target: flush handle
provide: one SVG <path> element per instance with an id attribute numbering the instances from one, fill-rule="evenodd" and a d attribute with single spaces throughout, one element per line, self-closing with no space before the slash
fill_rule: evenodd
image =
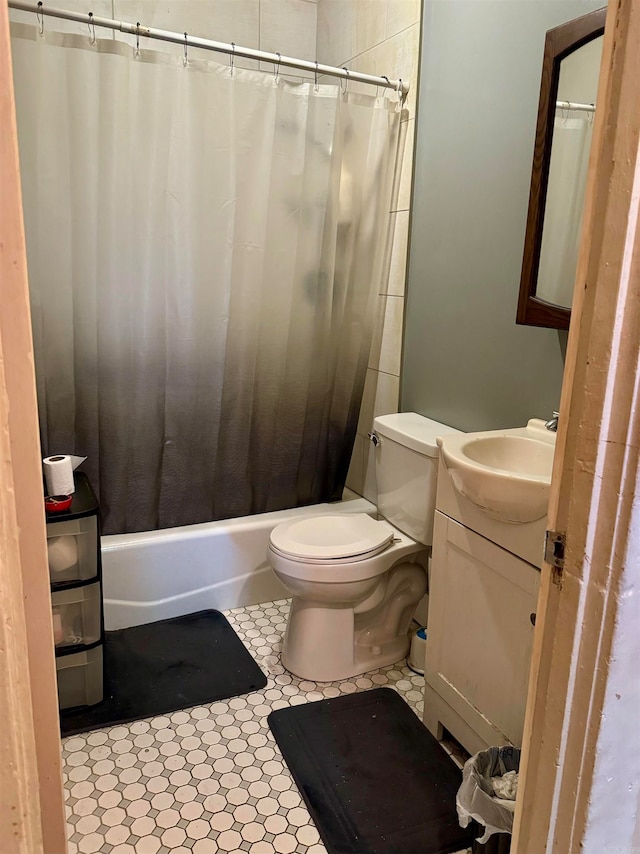
<path id="1" fill-rule="evenodd" d="M 381 442 L 381 441 L 377 433 L 373 431 L 367 434 L 370 441 L 371 441 L 376 449 Z"/>

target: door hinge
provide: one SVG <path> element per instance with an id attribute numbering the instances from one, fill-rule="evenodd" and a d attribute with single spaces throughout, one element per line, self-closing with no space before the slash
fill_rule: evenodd
<path id="1" fill-rule="evenodd" d="M 544 558 L 545 562 L 557 569 L 563 570 L 564 566 L 566 536 L 565 532 L 551 531 L 547 530 L 545 533 L 545 539 Z"/>

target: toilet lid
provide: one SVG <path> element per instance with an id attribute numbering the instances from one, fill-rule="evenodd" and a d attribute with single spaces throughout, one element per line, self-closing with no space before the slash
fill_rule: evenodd
<path id="1" fill-rule="evenodd" d="M 283 555 L 301 559 L 330 561 L 358 556 L 363 558 L 384 550 L 393 540 L 395 531 L 387 522 L 374 520 L 368 514 L 345 514 L 341 515 L 315 516 L 292 520 L 279 525 L 271 532 L 270 543 L 273 549 Z"/>

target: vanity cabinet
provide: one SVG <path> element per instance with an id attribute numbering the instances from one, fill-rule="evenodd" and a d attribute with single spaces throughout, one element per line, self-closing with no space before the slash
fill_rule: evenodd
<path id="1" fill-rule="evenodd" d="M 510 743 L 521 746 L 540 576 L 539 567 L 470 528 L 481 516 L 466 513 L 468 501 L 453 490 L 446 468 L 440 465 L 437 504 L 458 516 L 458 521 L 437 508 L 435 519 L 429 595 L 428 639 L 426 652 L 424 722 L 436 738 L 442 738 L 444 727 L 472 754 L 489 746 Z M 522 531 L 525 555 L 529 553 L 534 532 Z M 521 526 L 505 524 L 510 547 L 514 549 L 514 530 Z M 499 540 L 500 528 L 492 519 L 489 527 L 493 535 Z M 539 530 L 540 542 L 544 539 L 545 519 L 534 524 Z"/>

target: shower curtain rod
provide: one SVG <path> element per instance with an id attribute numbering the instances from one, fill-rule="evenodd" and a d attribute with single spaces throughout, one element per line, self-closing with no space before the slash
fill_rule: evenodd
<path id="1" fill-rule="evenodd" d="M 558 100 L 556 103 L 556 108 L 571 111 L 582 111 L 595 113 L 595 104 L 585 104 Z"/>
<path id="2" fill-rule="evenodd" d="M 224 43 L 180 33 L 158 29 L 97 16 L 92 13 L 82 13 L 45 6 L 42 2 L 36 3 L 19 0 L 9 0 L 9 8 L 33 13 L 37 15 L 47 16 L 69 20 L 87 24 L 89 28 L 100 27 L 127 33 L 136 36 L 150 38 L 196 48 L 224 53 L 234 58 L 238 57 L 271 62 L 277 69 L 281 66 L 306 70 L 318 75 L 326 75 L 385 88 L 394 89 L 401 93 L 403 101 L 409 90 L 409 84 L 400 79 L 396 80 L 361 73 L 342 68 L 322 64 L 273 53 L 240 46 L 233 43 Z"/>

